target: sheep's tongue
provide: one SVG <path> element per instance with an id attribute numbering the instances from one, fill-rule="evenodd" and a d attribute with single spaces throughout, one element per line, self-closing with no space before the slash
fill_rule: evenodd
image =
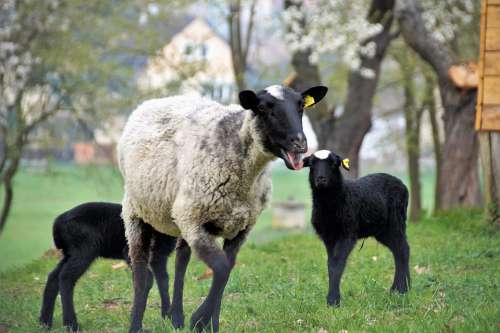
<path id="1" fill-rule="evenodd" d="M 299 170 L 303 167 L 302 156 L 304 154 L 298 153 L 286 152 L 287 159 L 294 169 L 295 170 Z"/>

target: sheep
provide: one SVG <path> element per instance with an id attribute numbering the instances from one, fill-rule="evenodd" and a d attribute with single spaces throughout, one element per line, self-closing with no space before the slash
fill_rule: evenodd
<path id="1" fill-rule="evenodd" d="M 349 169 L 348 159 L 343 159 L 334 153 L 327 150 L 321 150 L 308 157 L 304 158 L 304 167 L 310 167 L 309 181 L 312 192 L 313 207 L 312 214 L 312 224 L 317 234 L 324 243 L 327 252 L 328 260 L 329 291 L 327 297 L 327 305 L 339 305 L 341 297 L 339 287 L 341 278 L 347 259 L 357 240 L 361 238 L 372 237 L 390 249 L 394 257 L 395 263 L 395 275 L 391 290 L 406 293 L 410 285 L 409 258 L 410 250 L 406 236 L 406 218 L 408 199 L 408 191 L 405 185 L 397 178 L 388 174 L 380 173 L 368 175 L 357 180 L 343 180 L 340 168 Z"/>
<path id="2" fill-rule="evenodd" d="M 63 324 L 73 331 L 78 331 L 79 329 L 73 303 L 73 292 L 75 284 L 97 257 L 117 259 L 124 259 L 129 265 L 128 249 L 123 222 L 120 215 L 123 207 L 119 204 L 97 202 L 92 202 L 79 205 L 63 213 L 56 218 L 53 227 L 53 237 L 55 245 L 58 249 L 62 250 L 63 256 L 57 266 L 48 276 L 43 296 L 43 300 L 39 320 L 42 325 L 51 328 L 55 302 L 58 293 L 61 293 Z M 167 257 L 175 247 L 176 241 L 174 237 L 158 233 L 155 233 L 154 243 L 151 248 L 155 254 L 150 263 L 160 292 L 162 316 L 166 316 L 169 309 L 168 278 L 166 267 Z M 146 289 L 148 293 L 153 283 L 153 273 L 149 272 Z"/>
<path id="3" fill-rule="evenodd" d="M 302 168 L 302 154 L 307 151 L 307 143 L 302 127 L 303 108 L 312 106 L 321 100 L 327 92 L 327 87 L 313 87 L 302 93 L 280 86 L 272 86 L 258 92 L 244 90 L 239 93 L 240 105 L 225 106 L 205 98 L 185 95 L 146 101 L 131 114 L 118 145 L 118 162 L 124 180 L 123 217 L 125 224 L 134 281 L 134 297 L 131 318 L 130 333 L 141 330 L 143 314 L 146 304 L 145 287 L 146 263 L 149 255 L 145 250 L 150 242 L 144 229 L 149 225 L 159 232 L 179 238 L 177 253 L 173 301 L 169 316 L 175 329 L 184 326 L 182 300 L 184 275 L 192 250 L 213 272 L 212 286 L 207 297 L 190 318 L 190 327 L 198 331 L 211 328 L 214 332 L 218 331 L 222 295 L 240 248 L 269 199 L 271 187 L 268 164 L 277 157 L 282 158 L 289 169 L 297 170 Z M 224 241 L 222 250 L 216 243 L 216 237 L 222 237 Z"/>

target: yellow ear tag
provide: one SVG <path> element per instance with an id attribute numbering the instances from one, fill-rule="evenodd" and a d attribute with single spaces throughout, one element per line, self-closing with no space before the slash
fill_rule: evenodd
<path id="1" fill-rule="evenodd" d="M 309 95 L 306 95 L 304 99 L 304 107 L 306 107 L 306 108 L 311 106 L 315 104 L 315 101 L 313 97 Z"/>
<path id="2" fill-rule="evenodd" d="M 342 166 L 347 170 L 349 170 L 349 162 L 350 162 L 348 158 L 346 158 L 342 160 Z"/>

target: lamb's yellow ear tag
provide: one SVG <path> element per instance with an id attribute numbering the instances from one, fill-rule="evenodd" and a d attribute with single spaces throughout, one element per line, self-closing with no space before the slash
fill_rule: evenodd
<path id="1" fill-rule="evenodd" d="M 306 95 L 304 99 L 304 107 L 306 107 L 306 108 L 311 106 L 315 104 L 315 101 L 313 97 L 309 95 Z"/>
<path id="2" fill-rule="evenodd" d="M 350 159 L 346 158 L 342 160 L 342 166 L 345 168 L 343 169 L 349 170 L 349 160 Z"/>

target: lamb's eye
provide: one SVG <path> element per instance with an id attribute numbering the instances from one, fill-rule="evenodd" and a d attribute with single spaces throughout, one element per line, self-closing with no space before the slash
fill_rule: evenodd
<path id="1" fill-rule="evenodd" d="M 257 108 L 258 108 L 259 111 L 264 111 L 265 110 L 265 106 L 263 104 L 259 104 Z"/>

